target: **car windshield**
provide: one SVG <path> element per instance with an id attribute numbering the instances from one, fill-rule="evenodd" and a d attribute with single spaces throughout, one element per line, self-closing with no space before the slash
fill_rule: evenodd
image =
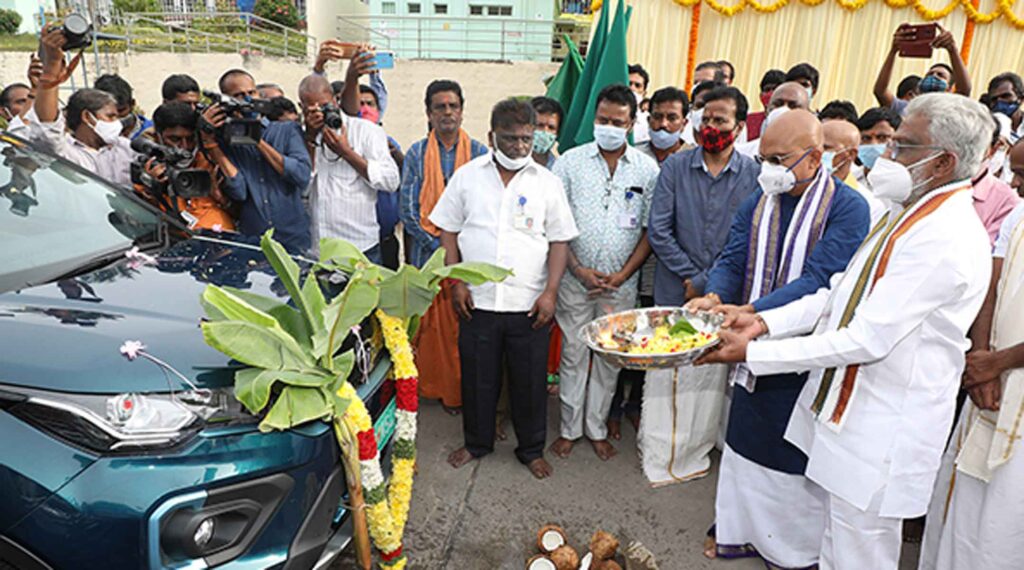
<path id="1" fill-rule="evenodd" d="M 0 244 L 0 292 L 15 290 L 31 285 L 47 282 L 123 253 L 135 245 L 144 249 L 159 243 L 166 233 L 166 220 L 125 192 L 120 191 L 62 160 L 32 148 L 21 141 L 5 135 L 0 135 Z"/>

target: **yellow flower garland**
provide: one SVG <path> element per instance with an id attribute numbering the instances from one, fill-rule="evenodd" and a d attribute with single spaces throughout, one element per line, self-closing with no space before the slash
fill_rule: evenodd
<path id="1" fill-rule="evenodd" d="M 1024 30 L 1024 18 L 1018 17 L 1014 11 L 1016 0 L 996 0 L 996 9 L 988 13 L 983 13 L 973 6 L 970 0 L 952 0 L 943 8 L 936 10 L 927 7 L 922 0 L 884 0 L 888 6 L 895 9 L 912 8 L 924 19 L 932 21 L 948 17 L 959 5 L 964 11 L 967 19 L 978 24 L 990 24 L 1001 17 L 1016 29 Z M 788 5 L 790 0 L 776 0 L 771 3 L 762 4 L 759 0 L 740 0 L 732 5 L 726 5 L 716 0 L 704 0 L 712 9 L 727 18 L 737 15 L 748 6 L 760 13 L 771 14 Z M 856 11 L 866 6 L 868 0 L 836 0 L 837 4 L 847 11 Z M 702 0 L 674 0 L 675 3 L 683 7 L 691 7 Z M 804 5 L 813 7 L 823 4 L 826 0 L 798 0 Z M 594 0 L 591 5 L 591 11 L 599 10 L 603 4 L 603 0 Z"/>

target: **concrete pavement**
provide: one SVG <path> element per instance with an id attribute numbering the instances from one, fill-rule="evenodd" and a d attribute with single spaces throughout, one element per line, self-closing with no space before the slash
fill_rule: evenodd
<path id="1" fill-rule="evenodd" d="M 643 542 L 657 557 L 661 570 L 751 570 L 765 568 L 754 560 L 710 561 L 701 555 L 703 537 L 713 518 L 717 454 L 711 475 L 700 480 L 652 489 L 644 478 L 635 450 L 635 435 L 631 425 L 623 425 L 623 440 L 617 444 L 619 455 L 606 463 L 599 460 L 585 441 L 577 446 L 568 461 L 548 456 L 556 474 L 546 481 L 536 481 L 514 457 L 514 434 L 508 425 L 510 440 L 497 443 L 495 453 L 455 471 L 445 463 L 448 453 L 461 445 L 461 417 L 449 417 L 436 402 L 421 402 L 418 437 L 419 468 L 405 543 L 412 570 L 522 570 L 528 557 L 535 553 L 535 534 L 546 523 L 560 524 L 568 533 L 570 544 L 583 555 L 593 531 L 601 528 L 617 536 L 624 545 L 635 539 Z M 558 423 L 557 399 L 549 400 L 549 441 L 553 441 Z M 917 548 L 906 544 L 900 570 L 916 568 Z M 354 568 L 350 553 L 334 566 L 338 569 Z"/>

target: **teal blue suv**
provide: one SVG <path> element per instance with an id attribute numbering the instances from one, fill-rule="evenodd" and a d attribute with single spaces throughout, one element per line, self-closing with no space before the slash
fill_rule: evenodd
<path id="1" fill-rule="evenodd" d="M 0 426 L 0 570 L 185 568 L 306 569 L 327 567 L 349 542 L 344 476 L 334 436 L 328 425 L 318 421 L 290 431 L 260 434 L 256 418 L 245 411 L 231 394 L 235 364 L 203 343 L 199 295 L 209 282 L 281 297 L 287 295 L 254 241 L 234 235 L 187 231 L 177 220 L 150 207 L 127 189 L 114 188 L 81 169 L 39 151 L 10 136 L 0 135 Z M 384 455 L 394 427 L 394 387 L 386 354 L 373 342 L 372 356 L 351 378 L 372 414 Z M 187 377 L 187 383 L 148 359 L 127 360 L 118 349 L 129 340 L 144 342 L 147 352 Z"/>

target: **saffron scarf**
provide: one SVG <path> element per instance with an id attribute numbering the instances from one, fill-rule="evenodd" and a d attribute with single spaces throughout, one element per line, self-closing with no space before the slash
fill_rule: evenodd
<path id="1" fill-rule="evenodd" d="M 781 251 L 777 244 L 781 234 L 781 196 L 762 195 L 754 211 L 748 246 L 746 274 L 742 299 L 748 304 L 799 278 L 802 273 L 805 260 L 822 236 L 835 193 L 835 182 L 825 169 L 819 168 L 818 173 L 802 195 L 795 209 L 794 216 L 784 236 Z M 730 380 L 752 392 L 755 386 L 755 378 L 743 363 L 733 368 Z"/>
<path id="2" fill-rule="evenodd" d="M 959 192 L 971 189 L 968 185 L 934 195 L 905 208 L 895 219 L 889 222 L 883 217 L 870 232 L 853 259 L 857 260 L 869 246 L 870 250 L 847 301 L 836 330 L 848 327 L 860 303 L 868 296 L 875 285 L 884 275 L 897 241 L 915 225 L 939 208 L 948 199 Z M 846 419 L 845 413 L 856 393 L 859 364 L 838 368 L 830 368 L 825 370 L 811 409 L 818 421 L 823 423 L 836 432 L 840 431 Z M 838 284 L 833 291 L 840 289 Z M 837 376 L 842 381 L 836 382 Z"/>
<path id="3" fill-rule="evenodd" d="M 423 158 L 423 178 L 420 193 L 420 226 L 430 234 L 436 237 L 440 235 L 440 230 L 430 221 L 429 217 L 444 191 L 446 184 L 441 162 L 440 145 L 435 131 L 431 130 L 428 135 L 426 147 Z M 471 137 L 460 127 L 456 144 L 455 157 L 455 171 L 472 159 Z"/>

